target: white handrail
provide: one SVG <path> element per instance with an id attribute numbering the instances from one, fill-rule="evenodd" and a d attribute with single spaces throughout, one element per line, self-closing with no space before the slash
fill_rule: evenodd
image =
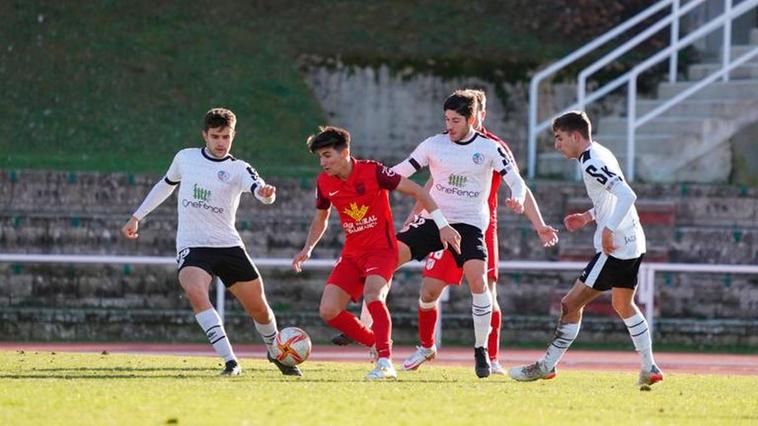
<path id="1" fill-rule="evenodd" d="M 746 0 L 735 7 L 725 7 L 725 12 L 680 40 L 674 45 L 660 51 L 656 54 L 634 67 L 630 72 L 627 96 L 627 139 L 626 178 L 630 181 L 634 180 L 635 174 L 636 128 L 644 124 L 654 117 L 664 111 L 695 93 L 742 64 L 748 61 L 758 52 L 758 48 L 752 49 L 730 63 L 724 63 L 721 68 L 653 110 L 638 120 L 636 116 L 637 84 L 637 79 L 640 74 L 678 50 L 691 44 L 696 40 L 721 27 L 726 29 L 725 24 L 758 6 L 758 0 Z M 725 1 L 731 5 L 731 0 Z M 726 62 L 730 57 L 725 57 Z"/>
<path id="2" fill-rule="evenodd" d="M 586 85 L 588 78 L 596 72 L 643 42 L 667 26 L 672 25 L 672 34 L 674 33 L 673 24 L 677 23 L 677 42 L 678 40 L 678 23 L 680 18 L 696 7 L 705 2 L 705 0 L 692 0 L 679 10 L 678 6 L 680 1 L 674 1 L 674 7 L 676 12 L 660 20 L 615 49 L 609 52 L 582 70 L 579 74 L 577 84 L 577 109 L 581 110 L 585 110 Z M 677 75 L 675 74 L 669 77 L 671 81 L 675 81 Z M 671 56 L 672 60 L 678 56 L 674 54 Z"/>
<path id="3" fill-rule="evenodd" d="M 676 72 L 678 60 L 678 51 L 690 43 L 683 43 L 684 40 L 693 40 L 689 37 L 696 33 L 696 38 L 718 27 L 723 27 L 724 31 L 722 54 L 722 69 L 716 73 L 725 81 L 729 81 L 729 73 L 734 67 L 730 54 L 732 21 L 757 5 L 753 0 L 746 0 L 733 7 L 733 0 L 724 0 L 724 12 L 683 39 L 679 37 L 679 21 L 682 16 L 701 4 L 704 0 L 693 0 L 682 6 L 679 0 L 656 3 L 643 13 L 654 10 L 649 16 L 669 5 L 673 6 L 671 13 L 628 41 L 582 70 L 578 77 L 577 86 L 577 102 L 562 110 L 559 114 L 576 109 L 584 110 L 587 105 L 601 98 L 626 83 L 629 85 L 628 97 L 633 89 L 636 97 L 636 81 L 632 82 L 632 69 L 589 94 L 586 91 L 588 77 L 642 41 L 670 24 L 671 28 L 670 45 L 656 55 L 656 63 L 662 60 L 659 56 L 669 57 L 669 82 L 676 82 Z M 536 74 L 530 83 L 529 130 L 528 151 L 529 177 L 534 178 L 536 174 L 536 136 L 550 126 L 551 120 L 537 123 L 537 113 L 538 85 L 546 76 L 545 72 Z M 634 132 L 627 128 L 627 180 L 634 181 L 634 157 L 636 150 L 636 141 L 629 138 Z M 604 35 L 545 70 L 554 73 L 579 57 L 574 54 L 590 46 L 596 47 L 601 39 L 605 41 L 610 39 Z M 636 111 L 629 108 L 636 107 L 636 100 L 627 99 L 627 116 L 630 121 L 635 119 Z M 684 96 L 662 109 L 655 108 L 658 112 L 665 110 L 688 96 Z M 708 79 L 709 83 L 716 80 Z"/>
<path id="4" fill-rule="evenodd" d="M 529 98 L 529 123 L 528 146 L 528 174 L 529 178 L 535 178 L 536 162 L 536 136 L 538 132 L 534 129 L 539 126 L 544 129 L 550 122 L 537 124 L 537 104 L 539 83 L 544 79 L 560 70 L 584 56 L 658 12 L 672 4 L 674 0 L 662 0 L 644 10 L 625 22 L 612 29 L 543 70 L 534 75 L 530 81 Z"/>

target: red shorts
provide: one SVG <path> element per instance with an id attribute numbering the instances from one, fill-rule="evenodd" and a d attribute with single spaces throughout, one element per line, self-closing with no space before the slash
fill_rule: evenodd
<path id="1" fill-rule="evenodd" d="M 461 285 L 463 274 L 463 267 L 458 267 L 452 254 L 449 250 L 441 250 L 429 254 L 426 259 L 422 276 L 437 279 L 451 285 Z M 487 274 L 488 280 L 497 281 L 499 276 L 498 272 L 499 252 L 496 227 L 488 227 L 485 237 L 488 255 L 487 258 Z"/>
<path id="2" fill-rule="evenodd" d="M 340 257 L 337 262 L 327 281 L 327 284 L 332 284 L 342 289 L 350 295 L 352 300 L 357 302 L 363 297 L 365 278 L 370 275 L 380 275 L 389 283 L 397 266 L 397 257 L 398 255 L 396 250 L 386 249 L 388 250 L 376 250 L 362 255 L 354 256 Z"/>

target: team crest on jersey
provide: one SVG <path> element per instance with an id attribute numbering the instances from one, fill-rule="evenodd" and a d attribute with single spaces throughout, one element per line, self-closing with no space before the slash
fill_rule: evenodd
<path id="1" fill-rule="evenodd" d="M 361 207 L 358 207 L 357 203 L 351 203 L 350 208 L 346 208 L 342 211 L 356 221 L 360 221 L 366 214 L 368 210 L 368 206 L 362 204 Z"/>
<path id="2" fill-rule="evenodd" d="M 472 159 L 473 162 L 478 165 L 482 164 L 484 162 L 485 158 L 483 154 L 477 152 L 473 154 Z"/>
<path id="3" fill-rule="evenodd" d="M 354 185 L 356 193 L 359 195 L 363 195 L 365 192 L 365 186 L 363 182 L 359 182 Z"/>
<path id="4" fill-rule="evenodd" d="M 227 182 L 231 179 L 231 175 L 227 172 L 224 170 L 219 170 L 217 174 L 218 179 L 223 182 Z"/>

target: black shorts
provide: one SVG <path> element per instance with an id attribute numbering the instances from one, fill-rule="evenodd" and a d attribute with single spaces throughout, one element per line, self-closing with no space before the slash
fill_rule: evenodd
<path id="1" fill-rule="evenodd" d="M 620 259 L 600 253 L 597 253 L 583 271 L 579 279 L 584 284 L 596 290 L 605 291 L 615 287 L 634 289 L 637 285 L 639 268 L 644 254 L 637 258 L 627 259 Z"/>
<path id="2" fill-rule="evenodd" d="M 209 247 L 192 247 L 181 250 L 177 256 L 178 270 L 188 266 L 192 266 L 200 268 L 212 275 L 218 276 L 227 288 L 239 282 L 256 280 L 260 276 L 258 271 L 254 264 L 242 247 L 227 247 L 223 248 Z"/>
<path id="3" fill-rule="evenodd" d="M 433 220 L 417 216 L 407 229 L 397 234 L 397 239 L 407 245 L 410 249 L 412 259 L 421 261 L 425 259 L 429 253 L 441 250 L 443 246 L 440 240 L 439 229 Z M 461 267 L 466 261 L 474 259 L 487 261 L 487 251 L 482 230 L 472 225 L 460 223 L 450 224 L 461 236 L 461 254 L 456 253 L 452 248 L 448 248 L 455 259 L 457 266 Z"/>

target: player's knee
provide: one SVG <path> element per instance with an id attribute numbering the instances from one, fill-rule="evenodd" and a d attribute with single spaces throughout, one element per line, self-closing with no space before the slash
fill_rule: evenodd
<path id="1" fill-rule="evenodd" d="M 567 297 L 563 297 L 561 301 L 561 310 L 562 316 L 572 315 L 577 313 L 581 308 L 581 306 L 577 306 L 577 304 Z"/>
<path id="2" fill-rule="evenodd" d="M 336 317 L 341 311 L 335 306 L 328 304 L 322 304 L 319 309 L 320 317 L 326 322 L 330 321 Z"/>
<path id="3" fill-rule="evenodd" d="M 619 300 L 615 299 L 611 301 L 614 309 L 622 318 L 626 318 L 635 314 L 636 312 L 635 307 L 634 309 L 634 304 L 627 300 Z"/>
<path id="4" fill-rule="evenodd" d="M 436 302 L 439 297 L 439 292 L 435 289 L 422 286 L 420 293 L 420 297 L 421 301 L 425 303 L 429 303 Z"/>

